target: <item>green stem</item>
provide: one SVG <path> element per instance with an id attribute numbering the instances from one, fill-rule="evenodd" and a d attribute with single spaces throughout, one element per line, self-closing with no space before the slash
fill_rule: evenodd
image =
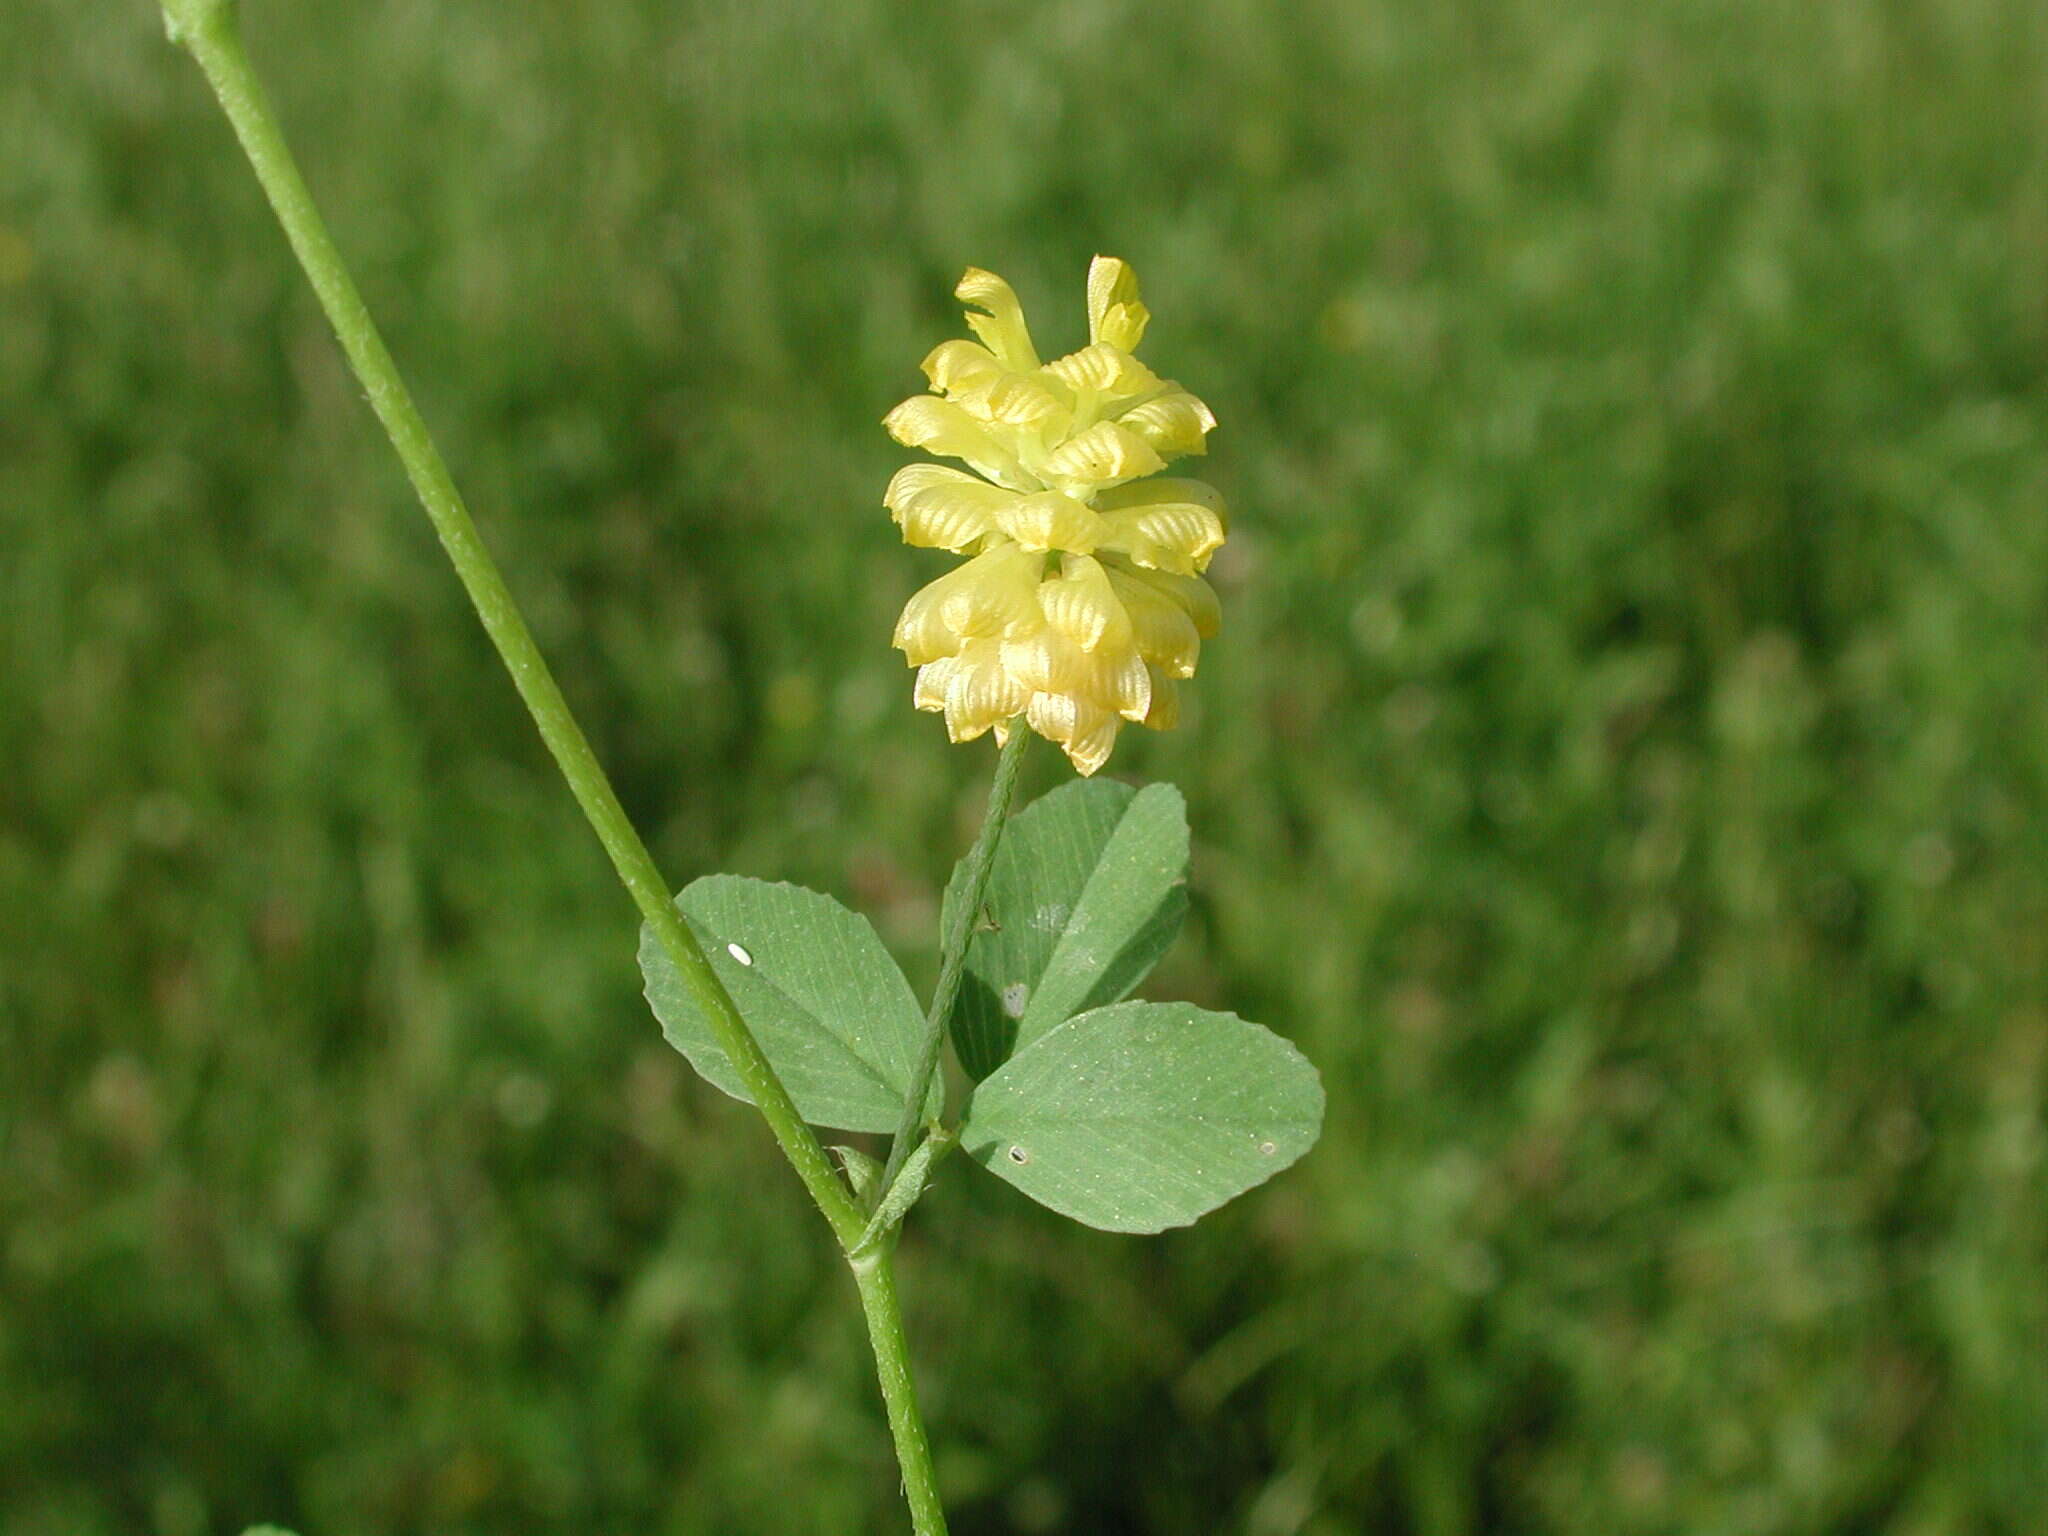
<path id="1" fill-rule="evenodd" d="M 225 0 L 164 0 L 170 36 L 191 51 L 221 104 L 295 253 L 504 665 L 572 792 L 635 903 L 710 1022 L 715 1036 L 791 1164 L 846 1249 L 858 1242 L 865 1224 L 862 1212 L 838 1177 L 673 903 L 665 883 L 585 738 L 461 498 L 419 412 L 373 322 L 295 164 L 264 90 L 244 50 L 232 5 Z"/>
<path id="2" fill-rule="evenodd" d="M 852 1262 L 911 1515 L 915 1536 L 946 1536 L 947 1527 L 930 1450 L 914 1386 L 893 1269 L 893 1239 L 885 1238 L 877 1250 Z"/>
<path id="3" fill-rule="evenodd" d="M 1014 793 L 1020 766 L 1031 734 L 1021 720 L 1011 722 L 1008 738 L 999 754 L 983 823 L 965 861 L 966 884 L 942 940 L 941 966 L 930 1007 L 920 1054 L 882 1177 L 876 1184 L 873 1207 L 880 1208 L 910 1154 L 918 1131 L 926 1122 L 926 1106 L 947 1026 L 960 986 L 969 939 L 978 919 L 992 870 L 994 856 Z"/>

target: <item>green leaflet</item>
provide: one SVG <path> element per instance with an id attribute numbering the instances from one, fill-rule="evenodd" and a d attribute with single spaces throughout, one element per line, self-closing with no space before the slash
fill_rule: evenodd
<path id="1" fill-rule="evenodd" d="M 1075 781 L 1045 795 L 1013 818 L 998 849 L 983 914 L 970 943 L 962 990 L 950 1022 L 955 1047 L 969 1075 L 985 1079 L 1013 1054 L 1073 1015 L 1126 997 L 1172 943 L 1185 911 L 1189 841 L 1184 801 L 1172 785 L 1158 784 L 1139 790 L 1112 780 Z M 948 912 L 956 904 L 963 877 L 957 868 L 946 897 Z"/>
<path id="2" fill-rule="evenodd" d="M 960 1132 L 961 1145 L 976 1160 L 1035 1200 L 1094 1228 L 1147 1233 L 1186 1224 L 1298 1160 L 1320 1133 L 1325 1098 L 1316 1070 L 1291 1044 L 1258 1025 L 1184 1004 L 1131 1002 L 1100 1008 L 1066 1021 L 1027 1044 L 976 1089 Z"/>
<path id="3" fill-rule="evenodd" d="M 923 1028 L 922 1012 L 905 978 L 867 921 L 826 896 L 797 886 L 715 874 L 695 881 L 679 894 L 676 902 L 800 1112 L 810 1123 L 845 1130 L 888 1132 L 894 1128 L 908 1089 Z M 643 925 L 639 956 L 649 1001 L 668 1039 L 707 1080 L 735 1098 L 749 1098 L 668 956 Z"/>

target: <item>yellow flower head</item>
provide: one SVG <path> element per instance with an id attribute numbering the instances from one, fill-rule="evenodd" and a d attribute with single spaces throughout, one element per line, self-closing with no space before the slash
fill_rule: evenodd
<path id="1" fill-rule="evenodd" d="M 999 276 L 969 268 L 955 291 L 979 340 L 941 343 L 922 365 L 936 393 L 913 396 L 891 411 L 883 423 L 899 442 L 963 462 L 972 473 L 932 463 L 909 464 L 891 479 L 884 501 L 909 543 L 973 556 L 913 596 L 902 613 L 893 641 L 917 670 L 916 707 L 944 713 L 950 738 L 966 742 L 992 729 L 1002 741 L 1016 717 L 1062 747 L 1083 776 L 1103 766 L 1126 719 L 1166 730 L 1178 719 L 1177 680 L 1193 676 L 1202 638 L 1215 634 L 1220 614 L 1214 592 L 1200 575 L 1227 534 L 1223 500 L 1202 481 L 1158 476 L 1172 458 L 1204 452 L 1215 419 L 1204 402 L 1133 357 L 1150 317 L 1126 262 L 1097 255 L 1086 284 L 1090 345 L 1041 364 L 1015 293 Z"/>

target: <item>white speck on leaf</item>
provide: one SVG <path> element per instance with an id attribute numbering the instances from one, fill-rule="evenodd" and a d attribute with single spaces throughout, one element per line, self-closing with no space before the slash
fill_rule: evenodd
<path id="1" fill-rule="evenodd" d="M 1009 1160 L 1015 1164 L 1022 1165 L 1030 1162 L 1030 1155 L 1024 1148 L 1018 1145 L 1012 1145 L 1007 1152 Z"/>
<path id="2" fill-rule="evenodd" d="M 737 942 L 729 942 L 727 947 L 728 952 L 734 960 L 744 966 L 750 966 L 754 963 L 751 953 Z"/>
<path id="3" fill-rule="evenodd" d="M 1271 1140 L 1261 1141 L 1258 1149 L 1261 1154 L 1267 1156 L 1274 1156 L 1277 1152 L 1277 1144 Z"/>
<path id="4" fill-rule="evenodd" d="M 1004 1013 L 1012 1019 L 1021 1019 L 1024 1015 L 1029 997 L 1029 988 L 1025 983 L 1019 982 L 1005 987 L 1001 995 L 1001 1002 Z"/>

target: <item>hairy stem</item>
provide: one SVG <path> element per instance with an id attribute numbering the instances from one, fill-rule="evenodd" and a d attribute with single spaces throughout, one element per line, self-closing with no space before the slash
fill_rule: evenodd
<path id="1" fill-rule="evenodd" d="M 862 1304 L 915 1536 L 946 1536 L 947 1527 L 927 1438 L 916 1395 L 893 1270 L 893 1238 L 884 1238 L 877 1250 L 852 1262 Z"/>
<path id="2" fill-rule="evenodd" d="M 882 1178 L 876 1183 L 873 1205 L 879 1209 L 912 1151 L 918 1131 L 926 1123 L 926 1107 L 948 1023 L 959 990 L 968 944 L 986 893 L 995 854 L 1031 733 L 1021 720 L 1011 722 L 1008 738 L 1000 750 L 983 823 L 965 861 L 966 884 L 942 939 L 941 964 L 917 1064 Z"/>
<path id="3" fill-rule="evenodd" d="M 670 898 L 669 890 L 589 745 L 466 507 L 303 181 L 239 34 L 234 9 L 226 0 L 165 0 L 169 34 L 192 52 L 224 110 L 281 225 L 473 605 L 556 763 L 630 895 L 709 1020 L 715 1035 L 786 1156 L 845 1249 L 853 1247 L 863 1232 L 864 1215 L 840 1180 Z"/>

